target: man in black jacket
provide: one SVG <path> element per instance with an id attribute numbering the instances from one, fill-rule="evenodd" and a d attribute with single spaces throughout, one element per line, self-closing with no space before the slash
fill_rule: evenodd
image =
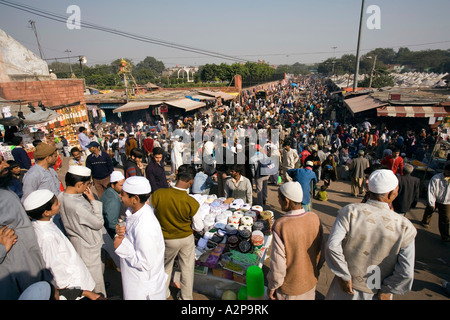
<path id="1" fill-rule="evenodd" d="M 93 183 L 97 192 L 98 199 L 99 199 L 107 188 L 110 181 L 110 174 L 114 171 L 114 167 L 110 156 L 105 152 L 101 152 L 99 143 L 92 141 L 87 147 L 91 153 L 86 160 L 86 167 L 92 170 Z"/>
<path id="2" fill-rule="evenodd" d="M 155 147 L 150 157 L 150 161 L 145 170 L 145 174 L 150 183 L 151 187 L 151 192 L 153 192 L 160 188 L 167 188 L 169 187 L 166 176 L 165 172 L 163 156 L 164 150 L 160 147 Z"/>
<path id="3" fill-rule="evenodd" d="M 403 170 L 403 176 L 398 176 L 399 182 L 399 187 L 398 194 L 397 198 L 393 201 L 393 205 L 394 211 L 400 214 L 405 215 L 410 209 L 415 207 L 419 198 L 420 179 L 412 176 L 411 175 L 415 167 L 409 164 L 405 164 Z"/>

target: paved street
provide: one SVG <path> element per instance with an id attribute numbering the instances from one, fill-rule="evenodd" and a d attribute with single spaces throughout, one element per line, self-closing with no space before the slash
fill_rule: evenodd
<path id="1" fill-rule="evenodd" d="M 442 280 L 450 281 L 450 243 L 442 243 L 438 231 L 438 215 L 436 211 L 428 229 L 423 228 L 420 224 L 425 206 L 425 199 L 420 199 L 418 205 L 407 216 L 417 229 L 416 247 L 415 279 L 411 292 L 403 296 L 394 296 L 394 300 L 449 300 L 450 296 L 446 294 L 441 285 Z M 313 211 L 317 213 L 322 222 L 326 239 L 330 232 L 339 208 L 353 202 L 360 202 L 362 198 L 355 198 L 350 195 L 350 183 L 345 181 L 332 182 L 328 192 L 328 200 L 324 202 L 313 200 Z M 105 270 L 105 279 L 109 284 L 107 291 L 109 296 L 122 296 L 120 273 L 108 265 Z M 323 300 L 333 279 L 333 275 L 326 264 L 322 267 L 317 288 L 316 300 Z M 277 186 L 269 185 L 269 193 L 266 209 L 274 211 L 276 219 L 280 214 L 280 208 L 277 198 Z M 60 179 L 64 184 L 64 176 L 67 169 L 68 158 L 63 158 L 63 167 L 58 174 Z M 209 300 L 212 298 L 195 292 L 194 296 L 195 300 Z M 270 257 L 265 260 L 263 271 L 267 273 L 270 263 Z M 172 294 L 176 293 L 177 289 L 172 287 Z M 166 172 L 171 170 L 166 166 Z"/>

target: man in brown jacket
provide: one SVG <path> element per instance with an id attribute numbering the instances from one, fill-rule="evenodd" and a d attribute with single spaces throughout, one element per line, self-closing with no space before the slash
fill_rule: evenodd
<path id="1" fill-rule="evenodd" d="M 319 271 L 324 261 L 321 252 L 322 245 L 323 231 L 319 217 L 314 212 L 307 212 L 302 208 L 301 204 L 303 197 L 303 192 L 301 186 L 298 182 L 288 182 L 280 186 L 278 194 L 278 200 L 285 215 L 276 220 L 273 227 L 273 237 L 271 257 L 270 270 L 267 276 L 268 282 L 268 295 L 270 300 L 315 300 L 315 290 L 319 275 Z"/>

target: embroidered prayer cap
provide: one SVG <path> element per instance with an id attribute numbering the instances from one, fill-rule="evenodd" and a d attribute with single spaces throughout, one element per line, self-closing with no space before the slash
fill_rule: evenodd
<path id="1" fill-rule="evenodd" d="M 53 154 L 56 150 L 56 148 L 54 145 L 50 145 L 42 142 L 38 144 L 35 149 L 34 156 L 35 159 L 42 159 Z"/>
<path id="2" fill-rule="evenodd" d="M 133 176 L 126 179 L 123 185 L 122 190 L 126 192 L 134 195 L 149 194 L 151 191 L 151 187 L 148 179 L 144 177 L 140 176 Z"/>
<path id="3" fill-rule="evenodd" d="M 122 172 L 118 171 L 113 171 L 110 176 L 110 183 L 112 183 L 123 180 L 125 179 L 124 174 L 123 176 Z"/>
<path id="4" fill-rule="evenodd" d="M 23 203 L 23 205 L 26 211 L 28 211 L 36 209 L 42 206 L 52 199 L 54 197 L 54 193 L 49 190 L 45 189 L 40 189 L 32 192 L 27 196 Z"/>
<path id="5" fill-rule="evenodd" d="M 376 170 L 370 175 L 368 183 L 369 191 L 378 194 L 384 194 L 389 192 L 395 189 L 398 185 L 398 177 L 394 174 L 392 170 L 384 169 L 380 169 Z"/>
<path id="6" fill-rule="evenodd" d="M 299 182 L 287 182 L 280 186 L 280 192 L 287 198 L 297 203 L 301 203 L 303 199 L 303 191 L 301 186 Z"/>
<path id="7" fill-rule="evenodd" d="M 306 166 L 314 167 L 312 166 L 314 165 L 312 161 L 307 161 L 306 164 Z"/>
<path id="8" fill-rule="evenodd" d="M 87 177 L 91 176 L 91 169 L 88 168 L 84 166 L 72 165 L 74 166 L 69 166 L 68 173 L 70 173 L 79 176 L 83 176 Z"/>

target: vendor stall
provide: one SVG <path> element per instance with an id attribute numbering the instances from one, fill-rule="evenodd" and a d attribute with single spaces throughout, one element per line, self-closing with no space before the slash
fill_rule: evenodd
<path id="1" fill-rule="evenodd" d="M 272 240 L 271 228 L 274 221 L 273 211 L 263 210 L 262 206 L 250 206 L 241 199 L 225 198 L 218 198 L 214 195 L 192 195 L 201 205 L 196 218 L 202 221 L 203 229 L 195 233 L 196 249 L 196 269 L 194 283 L 194 291 L 220 299 L 223 293 L 230 290 L 237 294 L 240 288 L 246 285 L 246 272 L 249 267 L 254 266 L 262 267 Z"/>
<path id="2" fill-rule="evenodd" d="M 56 111 L 59 113 L 59 117 L 56 119 L 47 123 L 46 128 L 48 132 L 47 139 L 59 139 L 62 135 L 67 139 L 69 146 L 69 150 L 73 147 L 79 147 L 78 136 L 78 128 L 82 126 L 88 128 L 89 128 L 89 123 L 87 110 L 85 105 L 80 105 L 76 106 L 72 106 L 59 109 Z"/>

